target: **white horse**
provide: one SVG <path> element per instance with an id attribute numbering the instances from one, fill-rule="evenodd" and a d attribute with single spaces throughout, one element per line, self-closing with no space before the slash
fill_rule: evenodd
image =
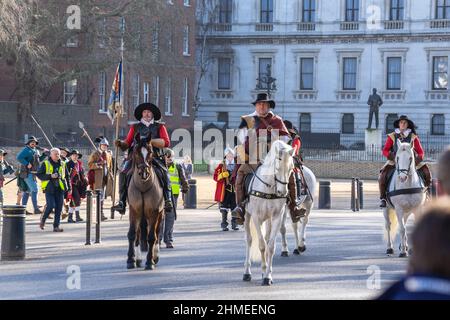
<path id="1" fill-rule="evenodd" d="M 399 257 L 407 257 L 408 253 L 408 247 L 406 225 L 408 218 L 413 213 L 417 219 L 421 212 L 421 208 L 426 200 L 425 188 L 416 170 L 413 145 L 409 143 L 402 143 L 397 140 L 396 167 L 392 179 L 388 187 L 388 198 L 390 201 L 384 211 L 386 235 L 387 239 L 387 249 L 386 254 L 391 255 L 394 253 L 393 244 L 397 231 L 399 225 L 401 241 Z"/>
<path id="2" fill-rule="evenodd" d="M 301 218 L 302 219 L 298 222 L 292 223 L 293 230 L 295 235 L 296 243 L 296 247 L 293 252 L 294 254 L 298 255 L 306 250 L 306 246 L 305 242 L 306 236 L 306 227 L 309 220 L 309 216 L 314 203 L 314 199 L 316 184 L 317 183 L 316 178 L 314 174 L 310 169 L 303 165 L 303 171 L 304 177 L 306 181 L 307 191 L 307 195 L 300 207 L 305 210 L 305 216 Z M 282 223 L 280 231 L 282 236 L 282 251 L 281 256 L 286 257 L 289 255 L 286 237 L 286 224 L 287 212 L 290 212 L 289 207 L 284 213 L 282 219 Z M 301 225 L 300 232 L 298 229 L 298 225 L 300 221 Z"/>
<path id="3" fill-rule="evenodd" d="M 250 194 L 248 202 L 245 205 L 245 212 L 246 250 L 245 269 L 243 279 L 245 281 L 251 281 L 251 261 L 261 261 L 261 266 L 263 274 L 263 280 L 262 285 L 270 285 L 273 283 L 272 278 L 272 266 L 275 249 L 276 237 L 280 229 L 283 216 L 287 206 L 286 204 L 288 195 L 288 181 L 294 167 L 292 155 L 294 151 L 292 147 L 280 140 L 273 142 L 270 150 L 264 160 L 262 165 L 257 169 L 250 183 Z"/>

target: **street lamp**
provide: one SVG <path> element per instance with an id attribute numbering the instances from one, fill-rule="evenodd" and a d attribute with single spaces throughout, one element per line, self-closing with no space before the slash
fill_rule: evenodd
<path id="1" fill-rule="evenodd" d="M 269 63 L 266 68 L 267 70 L 266 75 L 261 77 L 257 78 L 256 90 L 262 90 L 266 89 L 269 96 L 270 96 L 271 91 L 277 90 L 276 89 L 276 83 L 275 83 L 277 79 L 272 77 L 271 74 L 271 66 Z"/>

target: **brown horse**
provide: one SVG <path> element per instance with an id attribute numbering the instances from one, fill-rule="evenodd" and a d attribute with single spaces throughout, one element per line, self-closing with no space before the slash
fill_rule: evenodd
<path id="1" fill-rule="evenodd" d="M 128 190 L 128 196 L 130 212 L 129 218 L 130 224 L 128 235 L 129 245 L 127 265 L 127 269 L 132 269 L 137 267 L 141 267 L 142 260 L 141 253 L 147 251 L 147 260 L 145 266 L 145 270 L 153 270 L 159 259 L 159 246 L 158 237 L 161 222 L 164 216 L 164 204 L 162 187 L 159 182 L 152 164 L 153 156 L 153 150 L 150 143 L 140 144 L 136 145 L 132 154 L 132 175 Z"/>

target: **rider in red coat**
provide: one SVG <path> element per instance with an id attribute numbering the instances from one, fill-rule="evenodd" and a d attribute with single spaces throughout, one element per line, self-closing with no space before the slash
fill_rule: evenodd
<path id="1" fill-rule="evenodd" d="M 382 153 L 388 160 L 380 172 L 379 181 L 380 198 L 381 200 L 380 207 L 386 207 L 387 179 L 395 168 L 395 154 L 397 150 L 397 141 L 410 143 L 414 144 L 415 162 L 420 178 L 421 176 L 427 188 L 431 185 L 431 173 L 428 166 L 422 162 L 424 158 L 424 152 L 419 138 L 416 132 L 416 127 L 413 121 L 411 121 L 407 116 L 403 115 L 394 122 L 395 131 L 389 134 L 387 137 Z"/>

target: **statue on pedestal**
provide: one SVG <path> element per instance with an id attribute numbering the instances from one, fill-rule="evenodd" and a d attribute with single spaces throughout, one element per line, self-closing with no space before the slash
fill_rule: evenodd
<path id="1" fill-rule="evenodd" d="M 376 130 L 379 126 L 379 109 L 383 103 L 382 99 L 377 93 L 377 89 L 373 87 L 373 94 L 369 96 L 368 102 L 367 103 L 370 107 L 369 116 L 369 120 L 367 129 L 371 129 L 371 126 L 374 113 L 375 115 Z"/>

